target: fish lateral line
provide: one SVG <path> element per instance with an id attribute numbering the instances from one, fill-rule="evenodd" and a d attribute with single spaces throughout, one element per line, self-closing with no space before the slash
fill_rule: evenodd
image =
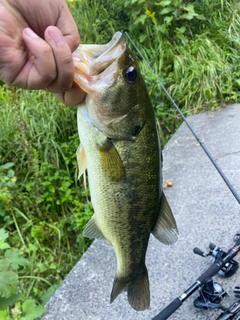
<path id="1" fill-rule="evenodd" d="M 224 173 L 215 161 L 213 157 L 208 150 L 204 144 L 200 139 L 189 123 L 176 103 L 162 83 L 159 78 L 153 70 L 134 42 L 126 31 L 125 32 L 125 33 L 127 37 L 130 41 L 133 46 L 152 74 L 156 79 L 158 83 L 171 102 L 172 104 L 178 112 L 181 117 L 203 150 L 215 168 L 218 172 L 229 189 L 239 204 L 240 204 L 240 197 L 239 195 Z"/>

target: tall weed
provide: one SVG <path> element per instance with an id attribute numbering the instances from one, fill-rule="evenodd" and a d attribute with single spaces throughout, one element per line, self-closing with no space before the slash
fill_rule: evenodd
<path id="1" fill-rule="evenodd" d="M 61 281 L 80 257 L 90 243 L 83 238 L 82 232 L 92 213 L 92 207 L 86 200 L 89 192 L 84 190 L 83 185 L 77 178 L 77 166 L 75 153 L 79 143 L 76 127 L 75 109 L 71 109 L 62 105 L 51 95 L 43 91 L 33 92 L 9 88 L 5 85 L 0 87 L 0 95 L 3 99 L 0 103 L 0 125 L 1 129 L 0 142 L 0 224 L 9 234 L 9 243 L 11 247 L 19 248 L 26 258 L 31 260 L 31 273 L 27 272 L 28 276 L 22 276 L 22 285 L 31 297 L 38 301 L 49 286 L 53 286 Z M 48 282 L 41 281 L 42 278 L 47 278 Z"/>

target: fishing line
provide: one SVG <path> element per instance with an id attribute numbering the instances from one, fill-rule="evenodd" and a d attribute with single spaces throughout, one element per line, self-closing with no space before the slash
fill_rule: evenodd
<path id="1" fill-rule="evenodd" d="M 166 89 L 147 61 L 141 53 L 127 32 L 125 30 L 125 33 L 132 44 L 140 56 L 156 79 L 158 83 L 167 96 L 170 100 L 173 105 L 178 112 L 185 123 L 197 141 L 216 169 L 226 184 L 238 203 L 240 203 L 240 198 L 237 192 L 221 169 L 215 161 L 208 150 L 205 146 L 204 144 L 199 138 L 193 129 L 190 125 L 186 118 L 183 114 L 180 109 Z"/>

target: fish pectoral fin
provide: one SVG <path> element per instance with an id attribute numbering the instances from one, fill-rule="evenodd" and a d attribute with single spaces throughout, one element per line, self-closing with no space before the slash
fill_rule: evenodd
<path id="1" fill-rule="evenodd" d="M 170 207 L 164 193 L 162 191 L 162 194 L 160 202 L 160 210 L 159 215 L 152 233 L 158 240 L 165 244 L 172 244 L 176 242 L 177 240 L 178 231 L 175 219 L 173 215 Z"/>
<path id="2" fill-rule="evenodd" d="M 116 277 L 114 281 L 110 299 L 111 304 L 112 303 L 120 293 L 126 289 L 127 289 L 128 295 L 128 301 L 132 308 L 138 311 L 142 311 L 148 308 L 149 308 L 150 302 L 149 280 L 148 277 L 147 269 L 145 268 L 144 274 L 139 277 L 132 279 L 120 278 Z"/>
<path id="3" fill-rule="evenodd" d="M 97 142 L 97 148 L 99 152 L 100 160 L 101 167 L 105 176 L 106 176 L 111 180 L 116 181 L 120 181 L 125 175 L 125 171 L 122 160 L 121 159 L 119 154 L 111 140 L 110 140 L 106 137 L 101 136 L 99 140 Z"/>
<path id="4" fill-rule="evenodd" d="M 88 238 L 90 238 L 105 239 L 105 238 L 102 232 L 98 227 L 95 221 L 94 216 L 93 216 L 87 224 L 83 232 L 83 235 Z"/>
<path id="5" fill-rule="evenodd" d="M 79 170 L 78 178 L 80 178 L 83 173 L 84 173 L 87 168 L 87 164 L 86 155 L 83 147 L 81 143 L 78 148 L 76 153 L 77 157 L 78 168 Z"/>

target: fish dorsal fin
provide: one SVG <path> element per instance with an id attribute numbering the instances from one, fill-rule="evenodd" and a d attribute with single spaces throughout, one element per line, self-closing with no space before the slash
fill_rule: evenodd
<path id="1" fill-rule="evenodd" d="M 160 210 L 159 215 L 154 228 L 152 232 L 155 237 L 160 241 L 165 244 L 172 244 L 176 242 L 178 233 L 176 222 L 164 193 L 162 192 L 160 203 Z"/>
<path id="2" fill-rule="evenodd" d="M 119 154 L 112 141 L 110 140 L 106 137 L 102 135 L 98 138 L 97 144 L 97 148 L 99 152 L 100 157 L 100 161 L 101 167 L 105 176 L 114 181 L 120 181 L 125 175 L 125 171 L 122 160 L 121 159 Z"/>
<path id="3" fill-rule="evenodd" d="M 87 168 L 87 164 L 86 155 L 83 147 L 81 143 L 78 148 L 76 153 L 77 157 L 78 167 L 79 171 L 78 178 L 80 178 L 83 173 L 84 173 Z"/>
<path id="4" fill-rule="evenodd" d="M 93 216 L 87 224 L 83 232 L 83 235 L 88 238 L 92 238 L 105 239 L 104 235 L 98 227 L 95 221 L 94 216 Z"/>

